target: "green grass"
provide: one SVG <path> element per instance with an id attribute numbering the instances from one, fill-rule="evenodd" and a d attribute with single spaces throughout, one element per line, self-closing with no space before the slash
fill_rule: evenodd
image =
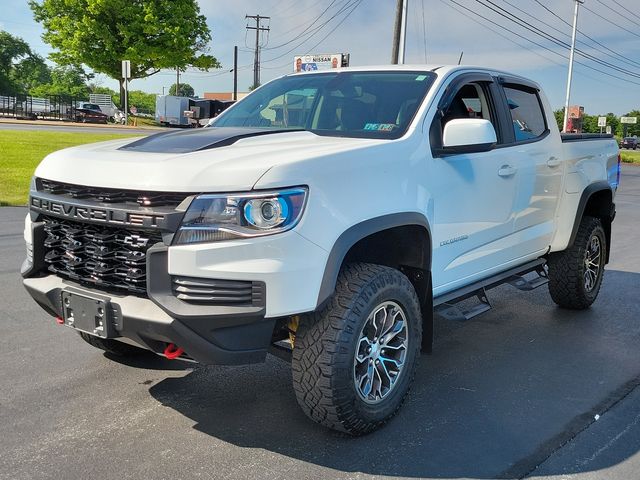
<path id="1" fill-rule="evenodd" d="M 155 119 L 150 118 L 146 117 L 134 117 L 133 115 L 129 115 L 129 125 L 133 125 L 133 119 L 135 118 L 136 120 L 136 126 L 140 127 L 143 126 L 151 126 L 160 127 L 159 123 L 155 121 Z"/>
<path id="2" fill-rule="evenodd" d="M 621 152 L 622 162 L 627 163 L 640 164 L 640 150 L 621 150 Z"/>
<path id="3" fill-rule="evenodd" d="M 82 132 L 60 132 L 29 130 L 25 131 L 9 130 L 0 130 L 0 206 L 17 205 L 26 205 L 27 201 L 30 179 L 39 162 L 49 153 L 64 148 L 77 145 L 128 137 L 136 135 L 108 134 L 89 134 Z"/>

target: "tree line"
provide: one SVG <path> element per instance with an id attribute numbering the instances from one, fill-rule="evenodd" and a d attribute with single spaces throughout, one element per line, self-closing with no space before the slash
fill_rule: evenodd
<path id="1" fill-rule="evenodd" d="M 33 51 L 23 39 L 12 35 L 4 31 L 0 31 L 0 95 L 6 95 L 27 94 L 33 97 L 47 98 L 51 96 L 59 96 L 72 97 L 79 100 L 87 100 L 90 94 L 106 94 L 110 95 L 116 106 L 120 107 L 120 96 L 119 92 L 99 84 L 94 73 L 89 73 L 80 65 L 59 65 L 49 66 L 43 57 Z M 156 93 L 148 93 L 141 90 L 129 90 L 129 105 L 134 105 L 140 110 L 154 111 L 155 105 Z M 179 85 L 178 96 L 194 96 L 195 92 L 191 85 L 184 83 Z M 171 95 L 176 95 L 176 85 L 172 84 L 167 92 Z"/>
<path id="2" fill-rule="evenodd" d="M 56 64 L 50 67 L 43 57 L 32 51 L 26 41 L 0 30 L 0 94 L 28 93 L 33 96 L 68 95 L 85 99 L 89 93 L 106 93 L 114 95 L 117 105 L 122 105 L 124 80 L 121 73 L 121 60 L 131 61 L 131 80 L 149 77 L 163 69 L 184 70 L 189 67 L 207 71 L 221 66 L 216 58 L 208 53 L 211 40 L 211 32 L 195 0 L 28 0 L 35 19 L 44 27 L 43 40 L 55 50 L 47 58 Z M 130 104 L 152 110 L 155 106 L 155 95 L 135 90 L 129 93 Z M 104 74 L 120 83 L 120 93 L 96 84 L 95 73 Z M 193 94 L 193 88 L 180 85 L 180 93 Z"/>
<path id="3" fill-rule="evenodd" d="M 600 133 L 601 129 L 598 125 L 598 118 L 602 116 L 607 118 L 607 125 L 611 126 L 611 130 L 613 134 L 619 137 L 622 137 L 624 133 L 624 125 L 620 121 L 620 117 L 612 113 L 605 114 L 595 115 L 584 114 L 582 119 L 583 133 Z M 640 136 L 640 124 L 627 124 L 627 136 Z M 553 111 L 559 128 L 561 132 L 563 128 L 564 113 L 564 108 Z M 640 109 L 634 109 L 622 116 L 631 117 L 638 117 L 640 122 Z"/>

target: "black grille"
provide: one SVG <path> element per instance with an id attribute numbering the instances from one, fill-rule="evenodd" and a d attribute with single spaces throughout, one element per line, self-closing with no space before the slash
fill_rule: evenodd
<path id="1" fill-rule="evenodd" d="M 43 179 L 38 179 L 38 190 L 48 193 L 72 199 L 86 199 L 106 203 L 128 203 L 141 205 L 147 207 L 169 206 L 174 207 L 178 206 L 188 195 L 184 193 L 162 192 L 147 192 L 82 186 L 64 183 Z"/>
<path id="2" fill-rule="evenodd" d="M 133 293 L 139 295 L 146 295 L 146 260 L 148 248 L 154 244 L 162 241 L 161 234 L 157 232 L 139 231 L 110 227 L 97 226 L 46 216 L 42 218 L 46 235 L 44 242 L 45 261 L 49 270 L 57 275 L 110 292 Z"/>
<path id="3" fill-rule="evenodd" d="M 174 295 L 179 299 L 191 303 L 224 306 L 264 306 L 264 284 L 260 282 L 229 280 L 183 277 L 172 277 L 172 287 Z"/>

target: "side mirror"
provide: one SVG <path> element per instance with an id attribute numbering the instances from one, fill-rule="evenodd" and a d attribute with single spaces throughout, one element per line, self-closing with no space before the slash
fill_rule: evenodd
<path id="1" fill-rule="evenodd" d="M 483 152 L 488 151 L 494 148 L 497 142 L 497 138 L 495 130 L 491 122 L 485 119 L 464 118 L 451 120 L 445 124 L 443 134 L 443 153 L 464 153 Z"/>

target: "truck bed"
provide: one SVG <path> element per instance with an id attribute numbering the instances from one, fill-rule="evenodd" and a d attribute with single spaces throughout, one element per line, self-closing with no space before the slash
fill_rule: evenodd
<path id="1" fill-rule="evenodd" d="M 569 142 L 587 140 L 597 140 L 602 139 L 613 138 L 613 134 L 588 133 L 576 134 L 578 133 L 561 133 L 562 142 Z"/>

